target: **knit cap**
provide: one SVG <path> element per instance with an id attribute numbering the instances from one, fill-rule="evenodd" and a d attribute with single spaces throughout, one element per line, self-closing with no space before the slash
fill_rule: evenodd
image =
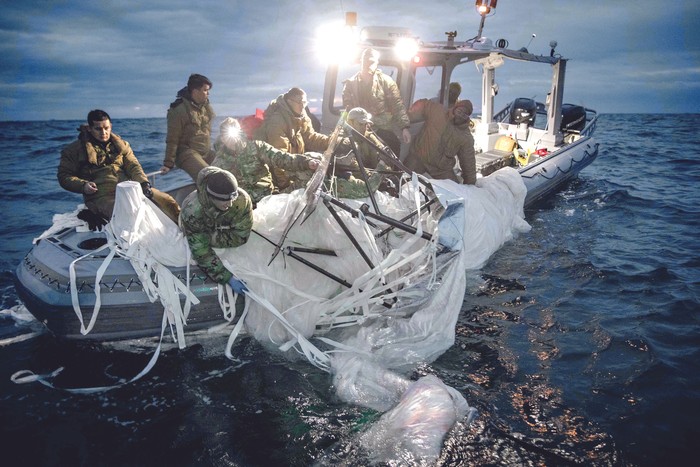
<path id="1" fill-rule="evenodd" d="M 222 170 L 209 176 L 207 180 L 207 193 L 213 198 L 224 201 L 235 200 L 238 195 L 238 186 L 235 177 L 229 172 Z"/>

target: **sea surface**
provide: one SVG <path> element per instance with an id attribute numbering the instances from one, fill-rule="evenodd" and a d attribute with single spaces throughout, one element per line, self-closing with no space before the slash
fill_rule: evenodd
<path id="1" fill-rule="evenodd" d="M 525 213 L 533 229 L 500 248 L 471 282 L 456 329 L 456 344 L 433 363 L 421 366 L 411 377 L 433 374 L 462 393 L 479 414 L 471 425 L 458 424 L 446 437 L 438 465 L 534 465 L 697 465 L 700 436 L 700 133 L 696 127 L 700 115 L 605 114 L 600 116 L 595 137 L 602 144 L 599 158 L 558 194 Z M 31 247 L 31 240 L 50 226 L 52 214 L 73 211 L 81 198 L 60 188 L 55 178 L 60 150 L 77 136 L 78 121 L 15 122 L 0 122 L 0 213 L 0 464 L 5 465 L 162 465 L 245 466 L 366 465 L 369 457 L 359 449 L 355 438 L 382 414 L 344 403 L 335 396 L 329 375 L 303 361 L 292 362 L 267 351 L 251 338 L 240 338 L 232 350 L 242 363 L 234 364 L 223 355 L 226 335 L 201 335 L 189 341 L 188 348 L 166 347 L 153 370 L 137 382 L 100 394 L 76 395 L 34 383 L 17 385 L 9 377 L 21 369 L 40 373 L 66 368 L 55 380 L 66 388 L 113 384 L 140 372 L 155 350 L 154 340 L 110 344 L 63 343 L 48 333 L 22 308 L 12 281 L 13 270 Z M 114 130 L 130 142 L 146 171 L 158 170 L 164 152 L 165 119 L 115 119 Z"/>

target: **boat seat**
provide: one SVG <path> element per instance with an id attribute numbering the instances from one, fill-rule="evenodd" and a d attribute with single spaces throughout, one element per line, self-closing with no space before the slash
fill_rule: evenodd
<path id="1" fill-rule="evenodd" d="M 514 156 L 512 151 L 508 151 L 496 149 L 493 149 L 488 151 L 475 154 L 477 172 L 480 172 L 484 177 L 503 167 L 512 165 L 512 160 Z"/>

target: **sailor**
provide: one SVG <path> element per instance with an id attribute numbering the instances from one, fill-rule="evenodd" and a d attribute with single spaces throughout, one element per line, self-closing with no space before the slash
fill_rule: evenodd
<path id="1" fill-rule="evenodd" d="M 457 82 L 450 82 L 448 89 L 448 108 L 452 108 L 457 101 L 460 95 L 462 90 L 461 85 Z M 439 103 L 439 99 L 440 98 L 436 97 L 431 99 L 431 101 Z M 442 94 L 442 89 L 439 93 Z"/>
<path id="2" fill-rule="evenodd" d="M 457 101 L 453 107 L 447 110 L 440 104 L 427 99 L 420 99 L 413 104 L 409 110 L 408 115 L 412 122 L 424 121 L 424 125 L 414 139 L 409 150 L 405 163 L 409 168 L 419 173 L 425 173 L 435 179 L 449 179 L 466 184 L 476 184 L 476 165 L 474 145 L 474 140 L 470 130 L 470 118 L 473 108 L 472 103 L 468 100 Z M 459 162 L 459 166 L 461 170 L 461 178 L 455 171 L 455 157 Z"/>
<path id="3" fill-rule="evenodd" d="M 209 102 L 209 93 L 213 83 L 205 76 L 198 74 L 191 74 L 188 80 L 187 86 L 181 89 L 177 94 L 176 100 L 171 103 L 167 115 L 167 130 L 165 155 L 161 171 L 164 175 L 175 166 L 182 168 L 196 181 L 199 171 L 210 164 L 214 157 L 211 147 L 211 123 L 215 116 L 214 112 Z"/>
<path id="4" fill-rule="evenodd" d="M 130 180 L 140 183 L 145 196 L 150 199 L 170 218 L 177 224 L 180 208 L 175 200 L 169 195 L 151 187 L 149 181 L 128 142 L 112 132 L 112 124 L 110 116 L 104 110 L 94 109 L 87 114 L 87 125 L 83 125 L 78 129 L 80 133 L 78 139 L 63 149 L 57 173 L 59 184 L 68 191 L 83 194 L 85 204 L 92 216 L 85 216 L 92 228 L 103 225 L 111 218 L 114 207 L 117 183 Z"/>
<path id="5" fill-rule="evenodd" d="M 387 146 L 374 132 L 371 127 L 372 123 L 372 115 L 360 106 L 349 110 L 346 121 L 347 125 L 366 138 L 380 148 Z M 376 169 L 380 161 L 379 151 L 377 148 L 360 138 L 355 138 L 363 165 L 366 169 Z M 349 147 L 345 144 L 341 144 L 336 152 L 336 164 L 341 166 L 346 165 L 352 165 L 354 170 L 358 165 L 354 158 L 352 162 L 343 162 L 341 154 L 346 153 L 350 150 L 354 151 L 354 148 Z M 346 133 L 351 134 L 352 130 L 345 129 Z"/>
<path id="6" fill-rule="evenodd" d="M 263 141 L 248 141 L 237 119 L 228 117 L 220 124 L 220 133 L 214 145 L 216 157 L 211 165 L 230 171 L 234 174 L 242 188 L 251 195 L 254 207 L 265 196 L 278 193 L 289 193 L 296 189 L 304 187 L 317 167 L 319 157 L 317 153 L 294 154 L 278 149 Z M 276 185 L 272 173 L 276 169 L 282 170 L 286 173 L 288 183 L 283 187 Z"/>
<path id="7" fill-rule="evenodd" d="M 197 179 L 197 190 L 191 193 L 183 202 L 180 218 L 180 226 L 185 234 L 194 259 L 202 270 L 214 281 L 221 284 L 229 284 L 236 293 L 243 293 L 247 290 L 245 284 L 234 276 L 224 265 L 213 248 L 233 248 L 245 244 L 249 237 L 253 225 L 252 202 L 247 192 L 239 187 L 236 178 L 229 172 L 217 167 L 205 167 L 199 173 Z"/>
<path id="8" fill-rule="evenodd" d="M 264 114 L 264 119 L 261 125 L 255 131 L 253 138 L 267 143 L 276 148 L 291 154 L 302 154 L 306 152 L 322 152 L 326 150 L 329 144 L 329 136 L 317 132 L 314 128 L 313 123 L 307 110 L 308 101 L 306 93 L 301 88 L 293 87 L 270 102 Z M 286 188 L 289 181 L 283 168 L 278 167 L 270 167 L 276 186 Z"/>
<path id="9" fill-rule="evenodd" d="M 244 132 L 240 131 L 240 123 L 235 119 L 230 117 L 222 121 L 220 135 L 215 144 L 216 158 L 212 164 L 230 171 L 236 175 L 240 175 L 239 182 L 244 187 L 251 190 L 255 205 L 264 197 L 271 194 L 290 193 L 297 189 L 304 188 L 311 179 L 322 157 L 319 153 L 292 154 L 281 151 L 262 141 L 248 141 Z M 326 176 L 325 181 L 328 186 L 334 186 L 338 197 L 355 199 L 369 197 L 367 186 L 363 180 L 355 178 L 349 173 L 344 173 L 342 177 Z M 270 172 L 275 167 L 284 168 L 289 178 L 289 184 L 285 187 L 277 186 Z M 378 173 L 369 178 L 371 191 L 378 189 L 382 178 Z"/>
<path id="10" fill-rule="evenodd" d="M 329 146 L 329 136 L 314 131 L 313 123 L 306 110 L 308 102 L 306 93 L 298 87 L 294 87 L 270 102 L 264 114 L 263 124 L 255 130 L 254 138 L 268 143 L 275 147 L 296 155 L 311 151 L 322 152 Z"/>
<path id="11" fill-rule="evenodd" d="M 381 139 L 385 141 L 396 155 L 400 155 L 400 142 L 396 133 L 401 133 L 403 142 L 407 144 L 412 140 L 409 130 L 410 123 L 396 83 L 387 75 L 378 69 L 379 53 L 376 49 L 367 48 L 361 54 L 361 70 L 345 81 L 342 96 L 344 108 L 349 110 L 355 107 L 362 107 L 373 115 L 375 130 Z"/>

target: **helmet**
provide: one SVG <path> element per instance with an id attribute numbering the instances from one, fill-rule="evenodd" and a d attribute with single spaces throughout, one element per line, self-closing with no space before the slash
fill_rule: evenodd
<path id="1" fill-rule="evenodd" d="M 355 107 L 348 112 L 347 120 L 351 120 L 360 123 L 364 124 L 368 123 L 372 123 L 371 117 L 373 116 L 364 109 L 360 107 Z"/>

